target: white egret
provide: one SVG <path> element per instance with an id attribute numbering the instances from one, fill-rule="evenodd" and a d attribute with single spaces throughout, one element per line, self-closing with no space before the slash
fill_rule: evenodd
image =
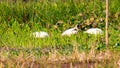
<path id="1" fill-rule="evenodd" d="M 46 32 L 42 31 L 38 32 L 33 32 L 32 35 L 36 38 L 44 38 L 49 36 L 50 35 Z"/>
<path id="2" fill-rule="evenodd" d="M 79 30 L 79 24 L 78 24 L 73 28 L 72 28 L 65 30 L 62 34 L 62 36 L 70 36 L 74 34 L 77 34 Z"/>
<path id="3" fill-rule="evenodd" d="M 102 35 L 103 31 L 101 29 L 97 28 L 89 28 L 91 29 L 87 29 L 85 32 L 85 33 L 97 35 Z"/>

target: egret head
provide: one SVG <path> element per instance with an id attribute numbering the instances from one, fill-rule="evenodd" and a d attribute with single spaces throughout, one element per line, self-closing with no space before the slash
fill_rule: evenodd
<path id="1" fill-rule="evenodd" d="M 83 24 L 79 23 L 74 27 L 77 29 L 81 30 L 85 30 L 85 28 Z"/>

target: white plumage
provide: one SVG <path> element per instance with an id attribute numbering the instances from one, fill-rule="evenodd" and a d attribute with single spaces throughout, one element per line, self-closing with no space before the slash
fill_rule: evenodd
<path id="1" fill-rule="evenodd" d="M 97 35 L 101 35 L 103 33 L 101 29 L 97 28 L 91 28 L 87 30 L 86 29 L 85 33 Z"/>
<path id="2" fill-rule="evenodd" d="M 73 34 L 77 34 L 78 30 L 76 27 L 75 28 L 71 28 L 67 30 L 65 30 L 62 34 L 62 36 L 71 36 Z"/>
<path id="3" fill-rule="evenodd" d="M 49 36 L 50 35 L 46 32 L 42 31 L 38 32 L 33 32 L 32 35 L 36 38 L 44 38 Z"/>

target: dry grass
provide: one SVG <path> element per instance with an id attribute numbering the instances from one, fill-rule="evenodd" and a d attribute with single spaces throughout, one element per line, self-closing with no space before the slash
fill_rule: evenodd
<path id="1" fill-rule="evenodd" d="M 110 67 L 115 68 L 119 68 L 120 66 L 120 62 L 119 53 L 115 52 L 117 51 L 112 51 L 108 50 L 100 51 L 95 50 L 94 46 L 94 44 L 91 48 L 89 52 L 84 52 L 86 51 L 80 52 L 79 51 L 77 47 L 79 44 L 75 42 L 72 43 L 74 43 L 73 52 L 71 54 L 67 55 L 60 54 L 56 49 L 52 49 L 54 50 L 50 52 L 49 53 L 48 55 L 44 54 L 39 58 L 32 53 L 32 52 L 28 54 L 24 52 L 20 51 L 18 55 L 11 55 L 10 52 L 9 48 L 6 49 L 6 47 L 1 49 L 0 54 L 0 68 L 24 68 L 28 67 L 33 68 L 54 68 L 52 67 L 57 68 L 76 68 L 74 67 L 81 68 L 99 68 L 97 67 L 101 68 Z"/>

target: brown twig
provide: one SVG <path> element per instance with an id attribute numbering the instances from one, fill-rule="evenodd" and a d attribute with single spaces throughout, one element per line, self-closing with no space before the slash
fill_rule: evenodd
<path id="1" fill-rule="evenodd" d="M 106 45 L 108 48 L 108 42 L 109 44 L 108 39 L 108 0 L 106 0 Z"/>

